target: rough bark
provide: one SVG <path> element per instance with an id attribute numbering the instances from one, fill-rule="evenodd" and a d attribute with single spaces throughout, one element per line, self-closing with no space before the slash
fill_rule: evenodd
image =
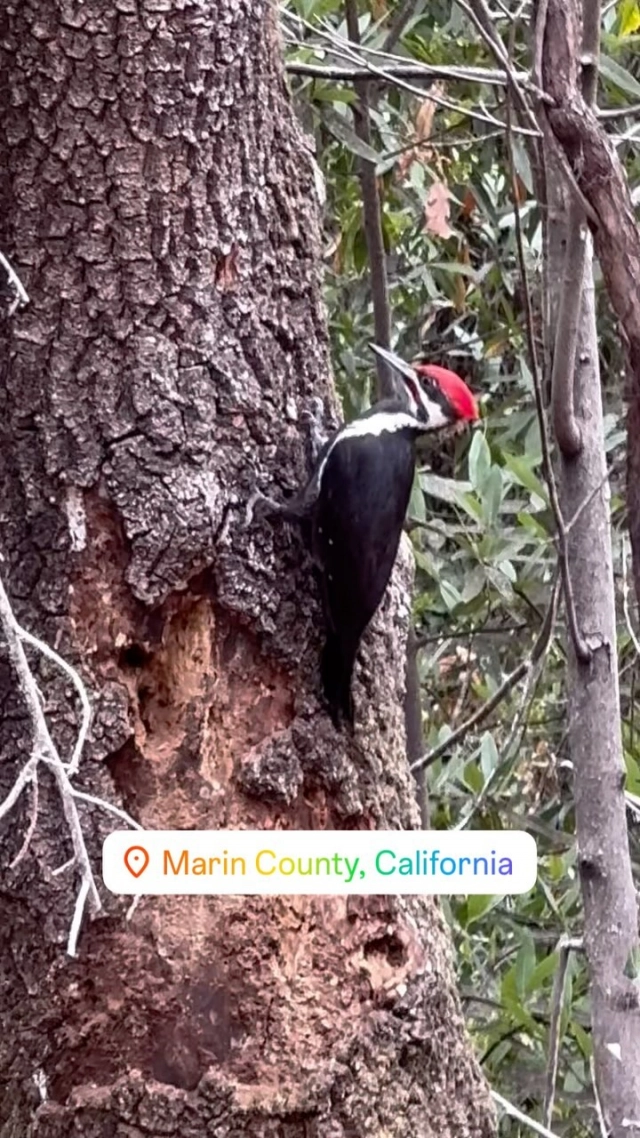
<path id="1" fill-rule="evenodd" d="M 591 982 L 591 1013 L 596 1081 L 608 1133 L 614 1138 L 640 1133 L 640 1017 L 636 984 L 625 974 L 637 948 L 637 910 L 629 853 L 624 795 L 625 773 L 621 738 L 617 663 L 615 597 L 596 323 L 590 238 L 587 242 L 572 401 L 564 402 L 565 413 L 574 408 L 582 447 L 573 458 L 560 446 L 557 465 L 562 513 L 567 522 L 592 493 L 590 503 L 571 530 L 569 547 L 570 573 L 579 632 L 593 654 L 590 662 L 580 662 L 570 640 L 568 654 L 569 745 L 573 763 L 578 861 L 584 907 L 584 940 Z M 549 271 L 546 278 L 553 283 L 549 311 L 561 313 L 559 290 L 568 279 L 564 272 L 568 228 L 572 210 L 567 183 L 551 148 L 546 148 Z M 553 22 L 548 26 L 542 65 L 547 81 L 575 92 L 579 73 L 580 25 L 572 26 L 572 49 L 569 56 L 556 56 L 559 31 Z M 562 19 L 572 7 L 575 22 L 580 8 L 563 0 Z"/>
<path id="2" fill-rule="evenodd" d="M 271 491 L 291 489 L 305 473 L 302 414 L 320 393 L 329 425 L 335 418 L 320 290 L 317 209 L 311 160 L 286 98 L 273 8 L 263 0 L 216 0 L 216 5 L 162 0 L 8 0 L 0 14 L 0 242 L 27 286 L 32 304 L 0 327 L 0 468 L 2 571 L 19 620 L 79 666 L 94 698 L 95 720 L 79 778 L 82 787 L 121 804 L 150 828 L 413 826 L 418 819 L 404 754 L 402 665 L 408 620 L 409 559 L 401 559 L 383 610 L 368 637 L 357 679 L 358 722 L 354 741 L 336 734 L 317 700 L 318 603 L 299 544 L 283 527 L 243 527 L 244 503 L 256 481 Z M 483 1136 L 493 1132 L 493 1114 L 465 1033 L 453 976 L 449 941 L 439 907 L 432 901 L 328 898 L 145 898 L 126 921 L 127 904 L 105 894 L 101 918 L 85 924 L 75 960 L 64 955 L 77 869 L 51 876 L 70 854 L 55 786 L 42 776 L 38 825 L 27 858 L 9 871 L 29 820 L 28 800 L 2 824 L 0 951 L 0 1132 L 1 1138 L 148 1135 Z M 29 728 L 8 660 L 0 656 L 0 801 L 28 752 Z M 77 711 L 72 694 L 50 665 L 39 665 L 39 678 L 56 741 L 68 753 Z M 82 816 L 94 858 L 113 820 L 87 806 Z M 48 1097 L 41 1103 L 34 1080 L 38 1071 Z"/>
<path id="3" fill-rule="evenodd" d="M 628 437 L 627 496 L 629 527 L 632 545 L 636 595 L 640 602 L 640 299 L 637 283 L 640 279 L 640 233 L 624 170 L 614 147 L 582 94 L 580 79 L 580 5 L 577 0 L 548 0 L 543 63 L 544 90 L 555 102 L 546 111 L 551 128 L 571 167 L 576 183 L 598 221 L 591 224 L 595 248 L 612 307 L 619 322 L 628 357 Z"/>

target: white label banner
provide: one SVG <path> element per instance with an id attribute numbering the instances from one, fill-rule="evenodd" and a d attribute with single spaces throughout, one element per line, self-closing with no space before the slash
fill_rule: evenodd
<path id="1" fill-rule="evenodd" d="M 516 895 L 531 891 L 537 878 L 537 849 L 532 835 L 521 831 L 271 831 L 127 831 L 112 832 L 103 844 L 103 879 L 108 889 L 117 894 L 379 894 Z"/>

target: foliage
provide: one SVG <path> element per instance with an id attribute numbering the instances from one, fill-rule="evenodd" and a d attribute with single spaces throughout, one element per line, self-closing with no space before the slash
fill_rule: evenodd
<path id="1" fill-rule="evenodd" d="M 326 292 L 336 378 L 348 417 L 370 401 L 373 315 L 357 161 L 376 154 L 396 348 L 410 358 L 419 352 L 462 373 L 481 395 L 482 427 L 425 458 L 411 501 L 411 530 L 417 569 L 414 611 L 422 648 L 420 658 L 426 750 L 483 704 L 532 646 L 548 601 L 556 557 L 527 352 L 522 280 L 518 268 L 504 120 L 505 89 L 464 79 L 434 86 L 413 78 L 414 94 L 394 84 L 370 86 L 372 139 L 365 148 L 353 129 L 354 86 L 334 76 L 331 69 L 355 66 L 342 42 L 333 56 L 327 36 L 347 38 L 342 0 L 287 0 L 281 13 L 290 64 L 305 62 L 329 68 L 327 77 L 290 77 L 301 120 L 314 139 L 327 190 L 325 237 Z M 511 898 L 452 898 L 444 905 L 455 933 L 460 984 L 470 1028 L 491 1085 L 534 1117 L 541 1118 L 549 1045 L 549 1026 L 560 936 L 581 934 L 570 772 L 567 755 L 563 634 L 554 639 L 541 671 L 515 689 L 490 719 L 429 769 L 432 825 L 528 829 L 538 840 L 540 878 L 528 896 Z M 591 1082 L 588 989 L 582 957 L 572 953 L 562 1003 L 559 1072 L 553 1131 L 575 1138 L 596 1129 Z M 405 62 L 495 68 L 464 11 L 446 0 L 418 1 L 393 52 Z M 640 97 L 640 59 L 634 50 L 640 33 L 640 8 L 636 0 L 605 5 L 599 106 L 620 110 Z M 621 386 L 622 352 L 604 297 L 597 296 L 616 564 L 621 567 L 623 435 Z M 637 658 L 620 592 L 618 648 L 629 791 L 640 794 L 640 748 L 634 714 Z M 513 149 L 530 287 L 539 296 L 542 248 L 540 218 L 523 138 L 516 134 Z M 526 5 L 499 1 L 495 7 L 496 25 L 521 71 L 528 68 Z M 398 11 L 386 0 L 359 0 L 361 44 L 381 52 Z M 610 120 L 610 132 L 626 161 L 632 188 L 640 183 L 636 125 L 632 113 Z M 504 1118 L 502 1133 L 520 1134 L 518 1125 Z M 637 867 L 640 850 L 632 822 L 632 853 Z M 390 61 L 357 52 L 378 67 Z M 456 109 L 435 104 L 431 95 L 448 100 Z"/>

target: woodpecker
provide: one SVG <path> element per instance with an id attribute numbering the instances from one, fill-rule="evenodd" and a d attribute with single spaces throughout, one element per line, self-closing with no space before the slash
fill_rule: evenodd
<path id="1" fill-rule="evenodd" d="M 322 688 L 335 726 L 353 725 L 354 713 L 351 684 L 356 655 L 363 635 L 382 600 L 395 562 L 413 482 L 418 436 L 447 427 L 457 421 L 472 422 L 478 419 L 478 407 L 472 392 L 458 375 L 442 367 L 422 363 L 411 366 L 394 353 L 372 344 L 371 349 L 380 356 L 400 379 L 396 394 L 373 405 L 369 410 L 336 431 L 320 448 L 312 475 L 302 491 L 283 506 L 257 493 L 248 505 L 248 516 L 258 500 L 271 510 L 302 523 L 318 576 L 327 635 L 321 657 Z"/>

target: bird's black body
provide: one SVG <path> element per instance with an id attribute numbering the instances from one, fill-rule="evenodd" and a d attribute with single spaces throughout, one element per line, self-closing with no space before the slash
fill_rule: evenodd
<path id="1" fill-rule="evenodd" d="M 415 440 L 424 427 L 419 424 L 393 427 L 396 414 L 399 424 L 408 420 L 406 408 L 390 402 L 377 405 L 359 420 L 364 432 L 357 436 L 340 433 L 328 445 L 329 453 L 321 472 L 311 523 L 312 551 L 319 573 L 327 635 L 321 666 L 323 688 L 335 721 L 343 717 L 350 723 L 353 719 L 351 680 L 356 654 L 363 634 L 381 602 L 395 562 L 412 486 L 415 464 Z M 377 427 L 383 414 L 390 427 L 375 434 L 366 433 L 367 420 Z"/>
<path id="2" fill-rule="evenodd" d="M 373 349 L 397 371 L 403 382 L 397 397 L 376 403 L 371 409 L 333 434 L 318 451 L 310 480 L 297 496 L 282 507 L 256 492 L 246 511 L 252 516 L 254 502 L 262 501 L 269 509 L 299 522 L 315 564 L 320 585 L 326 629 L 326 639 L 321 662 L 322 687 L 335 724 L 354 721 L 351 688 L 352 672 L 361 638 L 382 600 L 396 558 L 414 476 L 416 440 L 422 433 L 441 429 L 460 417 L 470 420 L 478 418 L 474 399 L 459 376 L 433 367 L 438 376 L 420 376 L 392 352 L 372 345 Z"/>

